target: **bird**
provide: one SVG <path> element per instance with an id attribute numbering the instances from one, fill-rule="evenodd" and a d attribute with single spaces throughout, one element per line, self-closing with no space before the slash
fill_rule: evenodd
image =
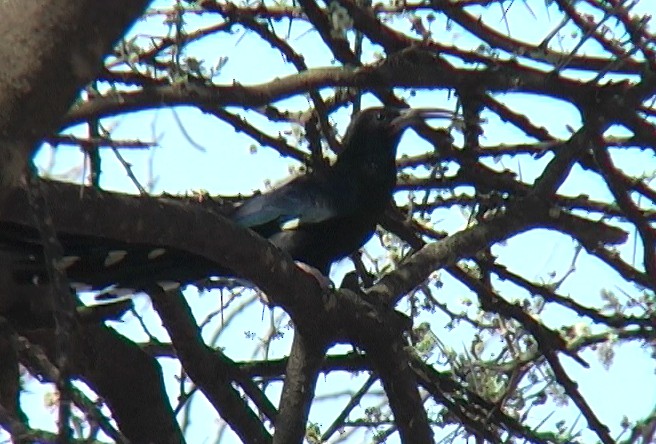
<path id="1" fill-rule="evenodd" d="M 342 140 L 342 150 L 332 165 L 314 169 L 270 190 L 253 196 L 236 205 L 227 215 L 234 223 L 254 231 L 288 254 L 305 269 L 310 269 L 328 277 L 331 265 L 359 249 L 371 238 L 384 211 L 391 201 L 396 183 L 396 153 L 401 137 L 405 130 L 430 118 L 453 119 L 455 114 L 442 108 L 413 108 L 373 107 L 359 112 L 352 119 Z M 166 290 L 176 286 L 189 284 L 212 275 L 232 275 L 231 271 L 202 257 L 186 257 L 184 252 L 152 246 L 116 243 L 108 245 L 72 235 L 65 235 L 60 239 L 65 251 L 63 267 L 75 290 L 101 291 L 116 297 L 142 291 L 155 283 Z M 14 276 L 25 281 L 44 282 L 47 278 L 43 265 L 39 261 L 39 245 L 32 242 L 19 266 L 13 265 Z"/>

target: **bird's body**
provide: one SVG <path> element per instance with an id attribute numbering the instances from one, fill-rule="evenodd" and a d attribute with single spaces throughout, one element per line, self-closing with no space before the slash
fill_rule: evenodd
<path id="1" fill-rule="evenodd" d="M 333 262 L 353 252 L 353 245 L 361 245 L 365 242 L 376 222 L 374 218 L 379 215 L 374 212 L 368 212 L 367 208 L 358 206 L 359 199 L 353 192 L 353 186 L 345 180 L 339 182 L 335 180 L 333 174 L 316 174 L 301 176 L 284 187 L 265 194 L 254 197 L 244 203 L 233 216 L 234 222 L 252 229 L 298 261 L 313 266 L 326 275 Z M 312 206 L 312 212 L 308 212 L 304 205 Z"/>
<path id="2" fill-rule="evenodd" d="M 255 195 L 236 207 L 229 216 L 235 223 L 251 229 L 267 239 L 294 259 L 327 274 L 332 263 L 357 250 L 371 237 L 382 214 L 391 199 L 396 181 L 396 150 L 403 130 L 423 117 L 451 117 L 450 113 L 440 110 L 419 111 L 390 108 L 371 108 L 359 113 L 352 121 L 343 140 L 343 150 L 333 165 L 307 173 L 265 193 Z M 203 258 L 184 258 L 184 253 L 138 245 L 89 245 L 88 239 L 82 240 L 72 236 L 61 239 L 71 263 L 67 270 L 70 280 L 88 283 L 94 289 L 115 285 L 136 289 L 145 289 L 154 282 L 173 281 L 189 283 L 212 274 L 230 274 L 230 270 L 218 266 Z M 19 270 L 24 279 L 34 278 L 40 265 L 35 261 L 31 266 Z"/>
<path id="3" fill-rule="evenodd" d="M 400 135 L 395 132 L 386 133 L 382 124 L 379 128 L 373 120 L 374 114 L 385 112 L 381 109 L 371 109 L 357 115 L 344 139 L 344 148 L 334 165 L 298 177 L 283 186 L 245 201 L 231 218 L 237 223 L 252 229 L 292 256 L 295 260 L 308 264 L 327 275 L 331 264 L 356 250 L 370 238 L 382 213 L 389 202 L 396 182 L 396 149 Z M 390 121 L 398 115 L 398 110 L 388 110 L 384 122 Z"/>

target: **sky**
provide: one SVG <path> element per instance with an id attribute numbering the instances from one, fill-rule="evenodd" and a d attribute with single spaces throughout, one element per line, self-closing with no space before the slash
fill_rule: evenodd
<path id="1" fill-rule="evenodd" d="M 258 147 L 253 154 L 253 141 L 215 118 L 190 108 L 152 110 L 103 120 L 103 124 L 113 129 L 114 137 L 156 141 L 158 146 L 150 152 L 130 150 L 122 153 L 143 185 L 155 174 L 154 192 L 180 193 L 195 190 L 206 190 L 213 194 L 247 194 L 288 177 L 295 162 L 267 148 Z M 617 347 L 613 365 L 606 370 L 593 350 L 582 354 L 593 367 L 588 371 L 564 357 L 562 361 L 601 420 L 617 435 L 623 414 L 633 421 L 646 416 L 656 405 L 654 362 L 647 351 L 633 344 Z M 212 37 L 190 47 L 188 53 L 204 60 L 206 66 L 214 66 L 223 56 L 229 59 L 215 79 L 218 84 L 266 82 L 274 77 L 294 73 L 295 69 L 256 37 L 237 28 L 235 34 Z M 219 345 L 231 359 L 244 360 L 254 357 L 283 357 L 289 349 L 292 334 L 280 309 L 267 310 L 255 302 L 228 322 L 218 338 L 212 337 L 221 325 L 221 316 L 214 316 L 205 330 L 207 342 Z M 569 239 L 541 229 L 517 236 L 492 250 L 502 264 L 538 282 L 561 278 L 568 271 L 576 245 Z M 559 293 L 576 297 L 577 301 L 592 306 L 599 305 L 603 289 L 632 295 L 638 291 L 620 280 L 595 259 L 583 254 L 576 263 L 576 272 L 565 281 Z M 581 125 L 577 110 L 562 102 L 524 94 L 508 94 L 495 97 L 519 111 L 525 112 L 554 135 L 566 138 Z M 560 20 L 556 10 L 541 1 L 514 2 L 505 12 L 512 37 L 538 44 Z M 338 374 L 319 378 L 317 397 L 309 418 L 324 430 L 348 398 L 349 390 L 355 390 L 367 377 Z M 54 178 L 81 178 L 83 157 L 75 148 L 61 147 L 55 151 L 44 147 L 37 160 L 43 169 L 55 163 L 49 172 Z M 302 51 L 309 67 L 333 66 L 331 55 L 307 24 L 294 24 L 290 30 L 290 43 Z M 215 416 L 207 417 L 208 409 L 201 395 L 192 404 L 192 423 L 188 433 L 189 443 L 214 443 L 219 421 Z M 447 317 L 439 314 L 417 320 L 429 320 L 432 329 L 448 348 L 462 354 L 471 346 L 473 331 L 463 324 L 446 331 Z M 589 194 L 592 198 L 609 199 L 609 190 L 589 172 L 577 169 L 559 191 L 568 195 Z M 489 159 L 488 164 L 497 169 L 513 169 L 528 183 L 538 176 L 551 157 L 547 155 L 537 159 L 530 157 Z M 528 141 L 520 132 L 487 111 L 482 142 L 487 145 Z M 132 193 L 137 191 L 112 153 L 106 150 L 103 154 L 103 188 Z M 613 153 L 613 157 L 624 169 L 638 175 L 656 170 L 656 162 L 651 154 L 636 149 Z M 444 273 L 439 272 L 443 301 L 456 310 L 475 311 L 464 303 L 471 294 Z M 437 106 L 454 109 L 456 100 L 445 91 L 420 91 L 412 97 L 408 91 L 398 91 L 413 106 Z M 472 49 L 479 44 L 455 25 L 447 32 L 447 24 L 439 15 L 431 26 L 435 37 Z M 216 294 L 200 294 L 192 287 L 185 293 L 200 323 L 216 308 Z M 440 229 L 453 233 L 466 227 L 469 215 L 453 209 L 432 214 Z M 573 422 L 578 414 L 571 402 L 550 419 L 546 414 L 553 406 L 534 410 L 529 419 L 534 425 L 545 420 L 545 428 L 563 418 Z M 165 341 L 166 335 L 144 296 L 135 297 L 136 306 L 155 335 Z M 230 108 L 273 135 L 289 131 L 290 125 L 270 123 L 256 112 Z M 541 319 L 552 328 L 577 321 L 569 311 L 548 307 Z M 421 153 L 432 148 L 410 131 L 404 136 L 399 155 Z M 30 383 L 23 400 L 30 410 L 43 411 L 44 388 Z M 136 341 L 148 339 L 129 314 L 122 323 L 112 325 Z M 506 33 L 502 11 L 496 7 L 478 10 L 486 23 Z M 161 16 L 132 30 L 142 37 L 161 32 Z M 296 97 L 276 104 L 282 109 L 303 110 L 309 106 L 305 97 Z M 284 335 L 265 350 L 258 338 L 265 338 L 277 322 Z M 634 246 L 635 232 L 620 252 L 625 258 L 640 257 L 640 245 Z M 341 110 L 333 117 L 340 134 L 344 134 L 350 110 Z M 31 426 L 53 428 L 53 415 L 37 415 Z M 505 298 L 526 297 L 508 284 L 497 283 Z M 578 38 L 565 27 L 562 44 L 569 48 Z M 337 282 L 350 265 L 347 261 L 335 268 L 331 277 Z M 173 400 L 177 395 L 178 383 L 169 375 L 166 385 Z M 370 436 L 359 433 L 348 438 L 347 443 L 369 442 Z M 339 386 L 345 393 L 336 399 L 321 400 Z M 394 20 L 393 25 L 403 30 L 410 28 L 406 18 Z M 222 437 L 220 443 L 239 442 L 229 430 Z M 484 338 L 490 350 L 498 350 L 498 338 Z M 174 371 L 178 365 L 171 360 L 161 360 L 166 371 Z M 595 54 L 600 50 L 593 44 L 585 44 L 582 53 Z M 641 0 L 633 11 L 647 11 L 649 1 Z M 372 241 L 368 248 L 374 255 L 383 251 Z M 584 431 L 582 442 L 594 442 L 593 434 Z M 365 406 L 384 402 L 383 397 L 372 397 Z M 438 352 L 428 360 L 439 367 L 441 358 Z M 287 33 L 287 22 L 276 24 L 279 33 Z M 365 106 L 378 104 L 369 94 L 364 99 Z M 275 397 L 280 385 L 273 384 L 267 393 Z M 223 315 L 228 318 L 241 297 Z M 366 47 L 369 56 L 381 48 Z M 193 145 L 183 134 L 181 127 L 192 137 Z M 578 420 L 575 430 L 585 427 L 583 420 Z M 588 75 L 567 71 L 568 76 Z M 339 346 L 334 352 L 349 350 Z M 462 139 L 455 133 L 456 144 Z M 397 308 L 406 309 L 405 301 Z M 404 202 L 401 193 L 396 200 Z"/>

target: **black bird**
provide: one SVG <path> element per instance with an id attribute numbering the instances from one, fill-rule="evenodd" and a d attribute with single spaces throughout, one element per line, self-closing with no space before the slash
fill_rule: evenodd
<path id="1" fill-rule="evenodd" d="M 357 250 L 371 237 L 384 210 L 390 201 L 396 182 L 396 152 L 403 130 L 428 118 L 452 118 L 454 113 L 439 109 L 401 109 L 387 107 L 367 109 L 357 114 L 352 120 L 343 139 L 343 150 L 333 165 L 299 176 L 279 187 L 245 200 L 229 217 L 238 224 L 253 230 L 290 255 L 293 259 L 316 269 L 324 275 L 328 274 L 331 264 Z M 89 247 L 87 240 L 77 242 L 74 236 L 61 239 L 67 254 L 67 273 L 71 282 L 81 281 L 97 290 L 110 285 L 144 290 L 157 281 L 163 286 L 172 282 L 189 283 L 211 275 L 231 274 L 202 258 L 184 258 L 183 253 L 151 247 L 141 248 L 135 245 L 113 245 L 111 251 L 104 245 Z M 19 273 L 25 279 L 35 280 L 35 276 L 44 277 L 38 270 L 41 265 L 33 261 L 30 267 L 24 267 Z"/>
<path id="2" fill-rule="evenodd" d="M 429 117 L 449 117 L 453 115 L 443 110 L 429 110 L 385 108 L 371 108 L 357 114 L 349 126 L 343 141 L 343 150 L 331 167 L 301 176 L 274 190 L 251 198 L 238 208 L 232 218 L 236 223 L 254 230 L 298 261 L 310 265 L 327 275 L 331 264 L 360 248 L 372 235 L 383 211 L 391 199 L 396 182 L 396 150 L 404 129 Z"/>

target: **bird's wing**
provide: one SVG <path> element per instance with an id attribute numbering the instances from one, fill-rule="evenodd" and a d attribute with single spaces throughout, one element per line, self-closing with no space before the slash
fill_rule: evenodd
<path id="1" fill-rule="evenodd" d="M 348 189 L 348 184 L 314 175 L 301 176 L 286 184 L 269 192 L 252 197 L 244 202 L 231 217 L 236 223 L 246 227 L 253 228 L 275 223 L 281 230 L 296 225 L 313 224 L 348 215 L 355 211 L 357 207 L 357 198 Z"/>

